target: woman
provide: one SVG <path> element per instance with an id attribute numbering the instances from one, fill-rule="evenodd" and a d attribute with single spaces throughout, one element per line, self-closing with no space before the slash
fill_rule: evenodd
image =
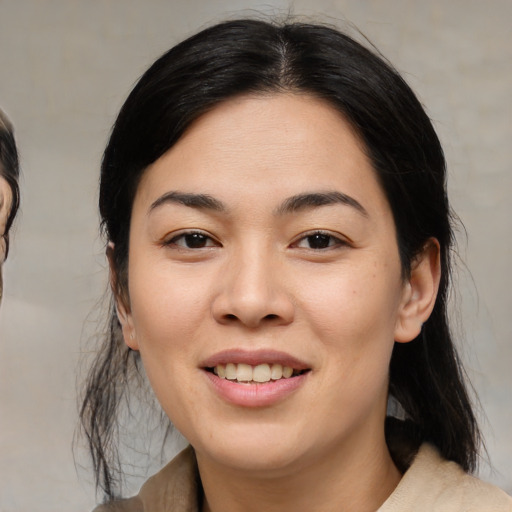
<path id="1" fill-rule="evenodd" d="M 114 304 L 108 337 L 91 372 L 82 409 L 82 420 L 89 442 L 98 481 L 108 499 L 116 498 L 116 418 L 129 404 L 129 390 L 139 386 L 140 361 L 161 407 L 191 446 L 143 486 L 138 496 L 108 504 L 98 510 L 148 511 L 329 510 L 512 510 L 512 502 L 503 492 L 468 475 L 476 466 L 479 432 L 448 327 L 446 308 L 452 237 L 443 152 L 431 123 L 412 91 L 387 63 L 345 35 L 325 26 L 297 24 L 275 25 L 259 21 L 241 20 L 215 25 L 180 44 L 158 59 L 139 81 L 121 109 L 103 158 L 99 206 L 107 240 Z M 385 417 L 390 396 L 398 406 L 402 420 Z"/>
<path id="2" fill-rule="evenodd" d="M 18 156 L 12 126 L 4 112 L 0 108 L 0 234 L 1 238 L 0 245 L 0 301 L 3 294 L 3 284 L 1 267 L 8 253 L 9 243 L 9 230 L 15 218 L 19 205 L 19 192 L 18 183 L 19 171 Z"/>

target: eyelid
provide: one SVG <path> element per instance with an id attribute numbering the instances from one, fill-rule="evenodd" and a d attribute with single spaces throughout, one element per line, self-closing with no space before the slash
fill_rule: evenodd
<path id="1" fill-rule="evenodd" d="M 179 239 L 188 235 L 192 235 L 196 234 L 201 235 L 208 239 L 212 244 L 202 248 L 202 249 L 221 246 L 220 242 L 212 235 L 204 230 L 191 228 L 189 229 L 184 229 L 175 231 L 166 235 L 163 239 L 161 246 L 175 246 L 181 249 L 188 250 L 199 250 L 197 249 L 189 248 L 183 245 L 175 243 L 175 241 Z"/>
<path id="2" fill-rule="evenodd" d="M 302 249 L 298 244 L 309 237 L 316 235 L 320 235 L 327 236 L 335 240 L 336 242 L 335 244 L 322 249 L 304 248 L 313 251 L 317 252 L 332 249 L 338 248 L 344 246 L 350 246 L 352 243 L 352 241 L 339 233 L 334 233 L 331 231 L 323 229 L 315 229 L 299 234 L 290 245 L 292 247 L 296 247 Z"/>

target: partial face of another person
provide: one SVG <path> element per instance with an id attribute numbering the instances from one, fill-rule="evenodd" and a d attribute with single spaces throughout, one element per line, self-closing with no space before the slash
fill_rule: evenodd
<path id="1" fill-rule="evenodd" d="M 11 208 L 12 202 L 12 192 L 9 185 L 5 179 L 0 177 L 0 253 L 0 300 L 3 294 L 3 283 L 1 270 L 1 266 L 5 260 L 6 252 L 6 241 L 4 237 L 6 228 L 6 225 Z"/>
<path id="2" fill-rule="evenodd" d="M 151 385 L 168 416 L 195 448 L 199 459 L 242 470 L 261 471 L 274 475 L 356 452 L 382 440 L 388 388 L 388 367 L 394 343 L 413 340 L 434 304 L 427 304 L 427 292 L 435 296 L 434 255 L 414 264 L 411 277 L 403 277 L 392 212 L 360 140 L 341 114 L 323 101 L 304 95 L 278 94 L 265 96 L 244 96 L 226 101 L 198 119 L 168 152 L 145 171 L 136 194 L 131 219 L 128 276 L 129 304 L 120 303 L 120 317 L 126 344 L 140 352 Z"/>

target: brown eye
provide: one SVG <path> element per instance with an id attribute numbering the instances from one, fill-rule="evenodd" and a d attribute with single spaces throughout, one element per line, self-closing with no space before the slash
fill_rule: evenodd
<path id="1" fill-rule="evenodd" d="M 191 232 L 187 233 L 184 233 L 173 238 L 169 241 L 167 245 L 174 245 L 185 248 L 190 249 L 199 249 L 207 247 L 212 247 L 217 245 L 210 237 L 200 232 Z"/>
<path id="2" fill-rule="evenodd" d="M 323 249 L 333 245 L 333 237 L 323 234 L 316 234 L 306 237 L 310 248 L 315 249 Z"/>
<path id="3" fill-rule="evenodd" d="M 336 237 L 328 233 L 320 232 L 316 232 L 305 236 L 296 243 L 296 247 L 316 250 L 320 250 L 338 246 L 345 245 L 343 241 Z"/>

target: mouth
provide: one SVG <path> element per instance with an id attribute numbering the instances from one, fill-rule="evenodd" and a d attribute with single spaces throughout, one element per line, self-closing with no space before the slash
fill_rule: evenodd
<path id="1" fill-rule="evenodd" d="M 255 365 L 251 365 L 246 363 L 235 363 L 232 362 L 224 364 L 218 364 L 215 366 L 205 367 L 206 371 L 214 374 L 221 379 L 224 379 L 242 384 L 262 384 L 300 376 L 310 371 L 310 369 L 296 368 L 278 363 L 264 363 Z"/>
<path id="2" fill-rule="evenodd" d="M 247 408 L 257 408 L 273 406 L 291 397 L 310 381 L 309 375 L 314 370 L 311 365 L 285 352 L 273 350 L 257 350 L 229 349 L 217 353 L 204 360 L 200 365 L 215 394 L 225 401 L 238 407 Z"/>

